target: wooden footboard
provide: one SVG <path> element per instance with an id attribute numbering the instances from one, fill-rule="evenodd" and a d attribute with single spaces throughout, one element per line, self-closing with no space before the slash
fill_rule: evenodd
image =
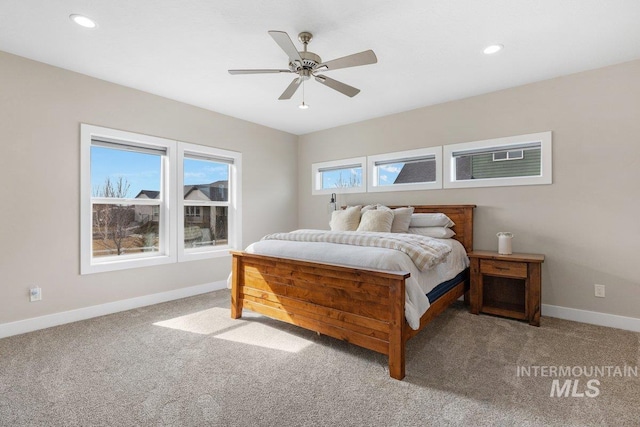
<path id="1" fill-rule="evenodd" d="M 407 272 L 394 272 L 370 270 L 290 259 L 285 259 L 232 251 L 233 259 L 232 269 L 233 273 L 231 315 L 232 319 L 241 317 L 243 308 L 370 349 L 388 356 L 390 376 L 401 380 L 405 374 L 405 362 L 403 329 L 405 324 L 404 310 L 405 302 L 405 280 L 411 275 Z"/>

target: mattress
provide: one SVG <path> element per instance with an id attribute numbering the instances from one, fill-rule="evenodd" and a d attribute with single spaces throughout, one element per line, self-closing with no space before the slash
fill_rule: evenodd
<path id="1" fill-rule="evenodd" d="M 433 303 L 442 296 L 454 287 L 459 283 L 468 277 L 468 273 L 466 269 L 461 272 L 452 279 L 445 281 L 441 283 L 435 287 L 426 295 L 429 300 L 431 304 Z"/>

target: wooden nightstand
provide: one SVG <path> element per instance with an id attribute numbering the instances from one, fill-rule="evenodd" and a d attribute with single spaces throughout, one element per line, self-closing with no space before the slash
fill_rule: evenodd
<path id="1" fill-rule="evenodd" d="M 501 255 L 496 252 L 488 251 L 473 251 L 468 254 L 471 262 L 470 271 L 470 311 L 474 314 L 485 313 L 528 321 L 530 325 L 540 326 L 541 291 L 541 265 L 544 260 L 544 255 L 538 254 L 521 254 Z"/>

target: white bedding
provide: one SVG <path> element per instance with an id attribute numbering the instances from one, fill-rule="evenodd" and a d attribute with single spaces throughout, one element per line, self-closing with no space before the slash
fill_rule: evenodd
<path id="1" fill-rule="evenodd" d="M 405 316 L 410 327 L 418 330 L 421 316 L 429 309 L 429 301 L 426 294 L 437 285 L 453 278 L 470 265 L 464 246 L 454 239 L 434 239 L 450 246 L 452 250 L 444 261 L 429 269 L 421 272 L 406 254 L 396 250 L 376 247 L 356 247 L 334 243 L 267 240 L 256 242 L 247 247 L 246 252 L 265 255 L 307 260 L 375 269 L 401 271 L 409 271 L 411 275 L 406 282 Z"/>

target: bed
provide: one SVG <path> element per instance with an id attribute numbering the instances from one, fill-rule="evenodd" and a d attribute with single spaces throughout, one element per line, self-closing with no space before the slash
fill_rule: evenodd
<path id="1" fill-rule="evenodd" d="M 408 271 L 391 271 L 249 253 L 245 251 L 232 251 L 231 298 L 231 317 L 237 319 L 241 317 L 243 308 L 387 355 L 390 377 L 400 380 L 405 377 L 405 343 L 452 303 L 464 295 L 466 300 L 469 287 L 468 272 L 463 272 L 447 283 L 434 289 L 430 307 L 419 319 L 416 330 L 410 326 L 405 317 L 405 293 L 406 281 L 412 274 Z M 415 213 L 445 213 L 454 223 L 455 239 L 460 242 L 468 253 L 473 247 L 473 212 L 476 205 L 424 205 L 415 207 Z"/>

